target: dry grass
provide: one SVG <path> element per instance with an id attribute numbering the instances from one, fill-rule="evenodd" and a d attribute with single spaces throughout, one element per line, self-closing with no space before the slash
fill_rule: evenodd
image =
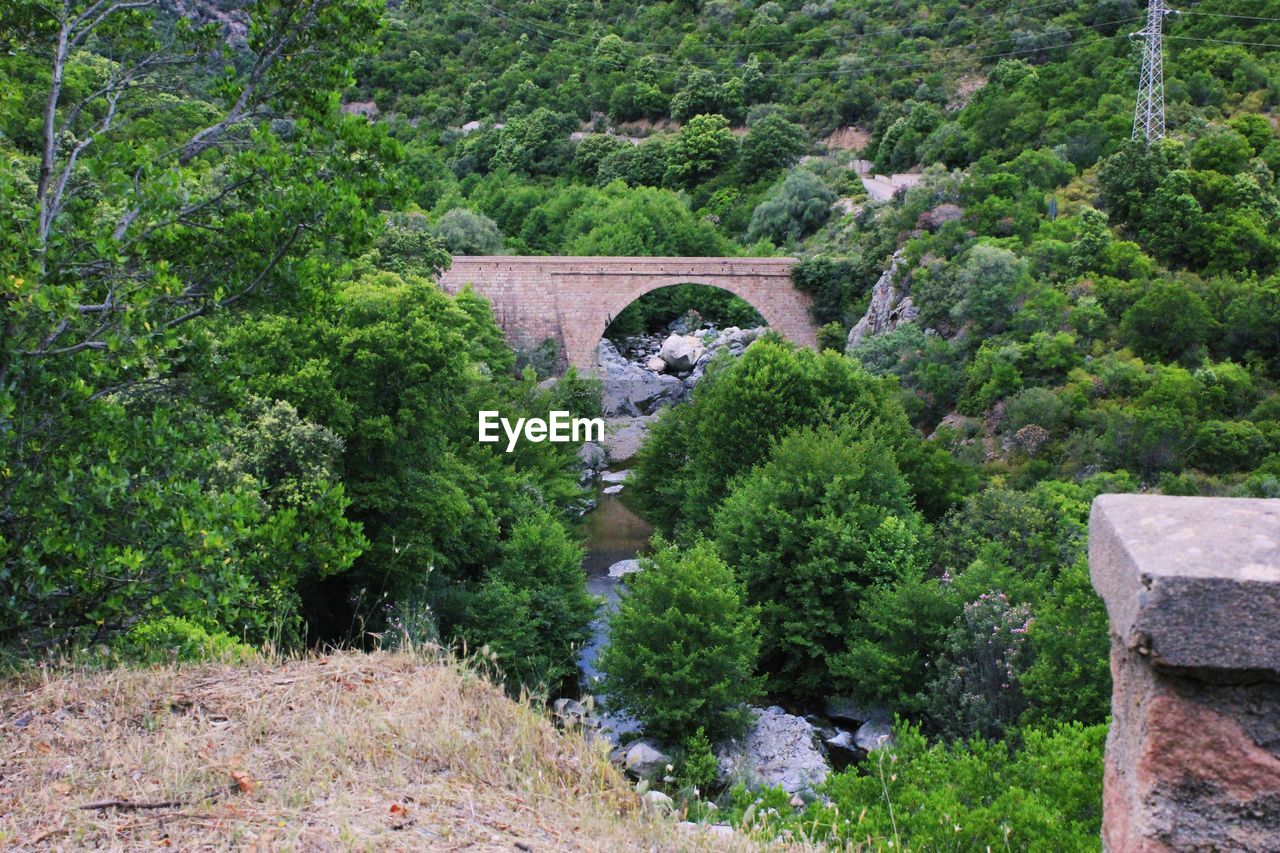
<path id="1" fill-rule="evenodd" d="M 343 654 L 277 664 L 33 673 L 0 682 L 0 848 L 132 848 L 166 846 L 183 849 L 250 847 L 297 849 L 454 849 L 553 850 L 698 849 L 742 847 L 746 841 L 680 831 L 674 820 L 649 810 L 605 758 L 603 746 L 561 734 L 535 710 L 515 702 L 461 666 L 405 653 Z M 80 806 L 107 800 L 170 805 L 151 809 Z"/>

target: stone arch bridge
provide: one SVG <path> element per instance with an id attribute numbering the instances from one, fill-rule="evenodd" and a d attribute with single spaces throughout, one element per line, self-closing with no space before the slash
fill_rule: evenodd
<path id="1" fill-rule="evenodd" d="M 530 350 L 549 338 L 557 341 L 566 363 L 583 371 L 597 371 L 597 345 L 608 324 L 633 301 L 657 288 L 686 283 L 709 285 L 734 293 L 752 305 L 772 328 L 799 345 L 816 347 L 816 329 L 810 313 L 811 299 L 791 283 L 791 269 L 798 261 L 792 258 L 605 257 L 534 256 L 454 256 L 451 268 L 439 278 L 444 291 L 455 294 L 468 284 L 491 303 L 496 320 L 513 346 Z"/>

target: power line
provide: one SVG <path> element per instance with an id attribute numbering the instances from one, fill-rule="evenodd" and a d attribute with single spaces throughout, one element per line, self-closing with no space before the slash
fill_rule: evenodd
<path id="1" fill-rule="evenodd" d="M 1209 38 L 1201 38 L 1186 36 L 1176 36 L 1170 35 L 1164 37 L 1171 40 L 1201 42 L 1241 46 L 1269 48 L 1280 48 L 1280 43 L 1266 43 L 1219 39 Z"/>
<path id="2" fill-rule="evenodd" d="M 1078 0 L 1054 0 L 1038 5 L 988 13 L 971 17 L 959 16 L 946 21 L 926 22 L 899 27 L 885 28 L 871 32 L 806 39 L 794 39 L 764 42 L 700 42 L 699 46 L 704 47 L 752 48 L 777 46 L 818 44 L 830 42 L 847 42 L 861 40 L 887 34 L 901 33 L 933 26 L 948 25 L 958 21 L 971 22 L 1024 13 L 1078 2 Z M 545 35 L 556 34 L 561 37 L 591 44 L 598 42 L 599 38 L 530 19 L 518 17 L 487 3 L 477 0 L 478 5 L 519 26 L 526 26 Z M 676 50 L 681 48 L 681 43 L 633 41 L 624 39 L 628 45 Z"/>
<path id="3" fill-rule="evenodd" d="M 735 58 L 724 58 L 717 60 L 700 61 L 679 59 L 675 57 L 650 55 L 647 59 L 682 64 L 689 64 L 718 69 L 728 64 L 742 67 L 741 62 Z M 1101 28 L 1141 20 L 1143 16 L 1129 16 L 1124 18 L 1052 31 L 1051 35 L 1057 36 L 1086 31 L 1096 31 Z M 841 56 L 810 58 L 791 61 L 785 64 L 788 68 L 803 67 L 850 60 L 850 54 Z M 1019 41 L 1026 36 L 1011 36 L 1003 38 L 994 38 L 941 49 L 961 49 L 972 50 L 980 47 Z M 916 51 L 898 51 L 885 54 L 877 54 L 873 58 L 878 61 L 889 57 L 918 55 Z M 761 72 L 763 77 L 798 76 L 806 76 L 806 72 Z M 549 40 L 554 37 L 550 34 L 537 30 L 537 34 Z"/>
<path id="4" fill-rule="evenodd" d="M 1224 13 L 1206 12 L 1190 10 L 1178 13 L 1181 15 L 1189 15 L 1233 19 L 1248 20 L 1266 22 L 1280 22 L 1280 18 L 1273 17 L 1242 15 Z"/>

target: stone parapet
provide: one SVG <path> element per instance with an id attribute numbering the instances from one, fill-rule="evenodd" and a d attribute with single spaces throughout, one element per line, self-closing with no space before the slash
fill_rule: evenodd
<path id="1" fill-rule="evenodd" d="M 1104 779 L 1103 844 L 1112 851 L 1229 850 L 1280 850 L 1280 501 L 1106 494 L 1094 502 L 1090 524 L 1090 567 L 1094 586 L 1106 603 L 1112 634 L 1113 718 L 1108 740 Z"/>

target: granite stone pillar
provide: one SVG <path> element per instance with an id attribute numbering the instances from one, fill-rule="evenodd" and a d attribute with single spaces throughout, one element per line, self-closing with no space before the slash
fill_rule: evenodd
<path id="1" fill-rule="evenodd" d="M 1104 495 L 1094 502 L 1090 524 L 1089 555 L 1093 585 L 1106 603 L 1112 637 L 1113 719 L 1107 743 L 1104 783 L 1103 844 L 1110 851 L 1224 850 L 1280 851 L 1280 500 L 1196 498 L 1138 495 Z"/>

